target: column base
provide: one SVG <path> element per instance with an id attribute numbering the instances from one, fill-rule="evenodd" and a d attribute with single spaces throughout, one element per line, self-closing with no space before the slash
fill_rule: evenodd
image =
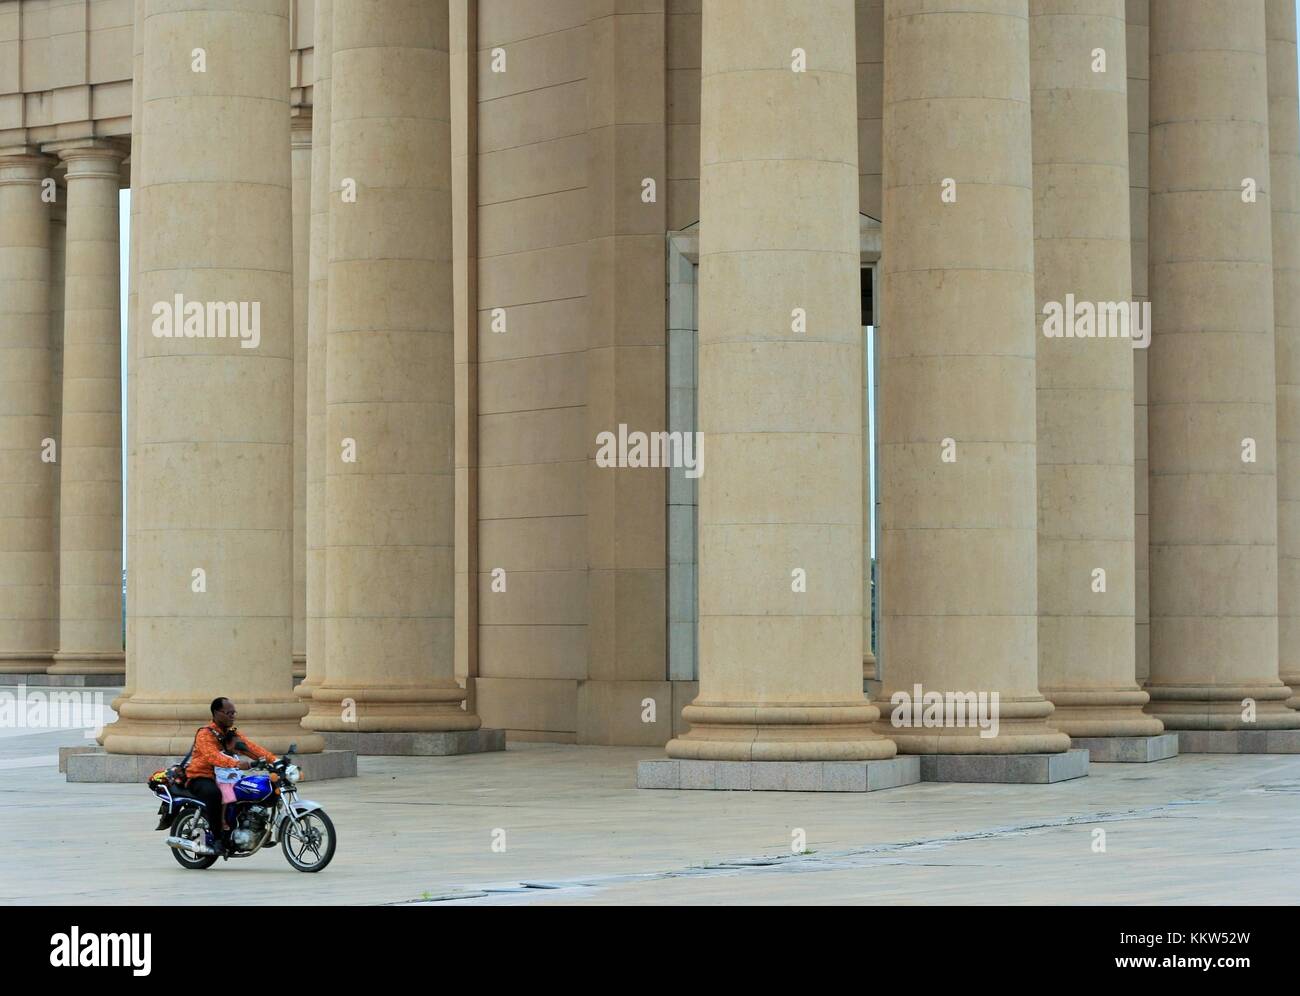
<path id="1" fill-rule="evenodd" d="M 26 685 L 30 687 L 120 688 L 125 682 L 125 673 L 120 671 L 116 673 L 90 674 L 81 673 L 61 674 L 42 672 L 30 674 L 3 674 L 0 678 L 0 685 Z"/>
<path id="2" fill-rule="evenodd" d="M 506 750 L 505 730 L 480 728 L 471 731 L 405 732 L 327 732 L 323 734 L 327 750 L 350 750 L 361 756 L 446 756 Z"/>
<path id="3" fill-rule="evenodd" d="M 1179 734 L 1165 733 L 1154 736 L 1137 736 L 1071 737 L 1072 748 L 1088 750 L 1090 763 L 1147 763 L 1176 757 L 1179 752 Z"/>
<path id="4" fill-rule="evenodd" d="M 893 740 L 900 754 L 939 755 L 1025 755 L 1062 753 L 1070 749 L 1069 736 L 1050 726 L 1048 718 L 1053 712 L 1053 704 L 1042 697 L 1011 698 L 999 695 L 995 704 L 993 697 L 997 692 L 970 693 L 922 691 L 919 684 L 910 689 L 897 689 L 889 692 L 887 705 L 882 702 L 880 719 L 875 726 L 878 733 Z M 970 702 L 967 697 L 973 694 L 986 696 L 982 701 Z"/>
<path id="5" fill-rule="evenodd" d="M 641 789 L 821 792 L 868 792 L 915 784 L 921 780 L 920 759 L 916 757 L 896 757 L 883 760 L 857 761 L 735 761 L 697 760 L 670 758 L 639 761 L 637 767 L 637 787 Z"/>
<path id="6" fill-rule="evenodd" d="M 364 733 L 439 733 L 477 730 L 481 725 L 480 717 L 461 708 L 468 692 L 454 682 L 413 686 L 347 686 L 325 683 L 314 690 L 303 725 L 318 732 L 351 734 Z"/>
<path id="7" fill-rule="evenodd" d="M 138 689 L 118 710 L 121 721 L 105 727 L 103 745 L 109 754 L 182 756 L 191 748 L 197 730 L 211 722 L 210 699 L 194 701 L 147 698 Z M 296 752 L 306 756 L 324 751 L 324 742 L 318 733 L 303 727 L 301 721 L 306 709 L 304 703 L 290 695 L 256 697 L 231 689 L 233 699 L 238 709 L 237 726 L 260 745 L 277 754 L 284 754 L 291 745 L 296 745 Z"/>
<path id="8" fill-rule="evenodd" d="M 682 709 L 682 719 L 691 726 L 687 733 L 668 742 L 665 749 L 670 759 L 709 761 L 765 762 L 879 761 L 894 757 L 897 752 L 894 742 L 874 731 L 872 724 L 879 716 L 879 709 L 865 701 L 836 704 L 809 704 L 791 703 L 778 706 L 760 703 L 712 703 L 696 701 Z"/>
<path id="9" fill-rule="evenodd" d="M 1177 732 L 1180 753 L 1243 754 L 1300 754 L 1300 729 L 1279 730 L 1185 730 Z"/>
<path id="10" fill-rule="evenodd" d="M 1280 680 L 1292 691 L 1292 696 L 1285 701 L 1285 705 L 1292 710 L 1300 710 L 1300 674 L 1288 674 L 1280 676 Z"/>
<path id="11" fill-rule="evenodd" d="M 66 782 L 117 783 L 145 782 L 152 773 L 176 763 L 180 758 L 172 754 L 110 754 L 102 748 L 60 748 L 60 771 L 66 772 Z M 303 771 L 303 782 L 310 782 L 357 776 L 357 758 L 355 753 L 343 750 L 328 750 L 318 753 L 294 757 L 294 761 Z"/>
<path id="12" fill-rule="evenodd" d="M 1293 696 L 1290 688 L 1278 682 L 1258 685 L 1148 685 L 1151 700 L 1144 710 L 1162 720 L 1167 731 L 1233 731 L 1256 732 L 1268 730 L 1300 730 L 1300 712 L 1287 707 L 1287 703 Z M 1247 700 L 1253 703 L 1253 716 L 1247 720 Z"/>
<path id="13" fill-rule="evenodd" d="M 53 663 L 54 651 L 46 653 L 0 653 L 0 675 L 46 673 Z"/>
<path id="14" fill-rule="evenodd" d="M 305 654 L 300 654 L 296 653 L 292 655 L 292 673 L 295 679 L 295 683 L 305 678 L 306 672 L 306 661 Z"/>
<path id="15" fill-rule="evenodd" d="M 58 652 L 53 655 L 53 663 L 45 672 L 50 675 L 74 675 L 79 674 L 92 675 L 96 674 L 101 675 L 108 674 L 121 676 L 125 673 L 124 652 Z"/>
<path id="16" fill-rule="evenodd" d="M 1134 686 L 1130 688 L 1065 689 L 1041 688 L 1041 692 L 1055 707 L 1048 721 L 1051 727 L 1075 738 L 1142 738 L 1158 736 L 1165 731 L 1160 719 L 1142 711 L 1150 700 L 1147 692 Z"/>
<path id="17" fill-rule="evenodd" d="M 1016 754 L 920 754 L 922 781 L 1029 784 L 1049 784 L 1087 776 L 1090 752 L 1082 749 L 1068 749 L 1058 753 Z"/>

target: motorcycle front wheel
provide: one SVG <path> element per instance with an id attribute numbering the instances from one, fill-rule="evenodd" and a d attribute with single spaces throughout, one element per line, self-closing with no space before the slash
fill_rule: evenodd
<path id="1" fill-rule="evenodd" d="M 331 861 L 336 847 L 336 837 L 333 823 L 323 810 L 315 810 L 298 816 L 296 824 L 286 818 L 281 836 L 281 845 L 286 860 L 297 870 L 303 872 L 317 872 L 324 869 Z"/>
<path id="2" fill-rule="evenodd" d="M 185 808 L 177 815 L 171 826 L 171 835 L 204 843 L 207 829 L 207 819 L 193 809 Z M 202 870 L 208 868 L 218 860 L 216 855 L 200 856 L 179 848 L 171 848 L 174 857 L 182 867 L 192 870 Z"/>

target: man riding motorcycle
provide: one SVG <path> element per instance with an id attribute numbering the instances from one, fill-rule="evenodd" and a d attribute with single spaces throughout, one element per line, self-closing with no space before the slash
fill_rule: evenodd
<path id="1" fill-rule="evenodd" d="M 234 724 L 237 713 L 236 706 L 226 697 L 217 697 L 210 705 L 212 722 L 197 732 L 189 762 L 186 766 L 187 792 L 203 802 L 215 849 L 221 854 L 226 848 L 223 826 L 223 804 L 220 790 L 213 767 L 250 769 L 252 761 L 235 756 L 235 750 L 247 754 L 258 760 L 275 762 L 278 758 L 238 731 Z"/>

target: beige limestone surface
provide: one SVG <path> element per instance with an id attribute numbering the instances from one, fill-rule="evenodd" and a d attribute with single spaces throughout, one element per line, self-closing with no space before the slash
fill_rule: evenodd
<path id="1" fill-rule="evenodd" d="M 1133 346 L 1129 327 L 1112 328 L 1100 306 L 1112 302 L 1126 308 L 1131 296 L 1125 11 L 1122 0 L 1031 0 L 1029 22 L 1033 155 L 1035 301 L 1040 330 L 1036 338 L 1038 535 L 1038 682 L 1043 694 L 1054 703 L 1051 726 L 1077 737 L 1158 735 L 1161 723 L 1141 712 L 1148 699 L 1135 680 L 1134 472 Z M 1046 334 L 1048 309 L 1074 310 L 1081 305 L 1092 309 L 1096 322 L 1090 338 Z"/>
<path id="2" fill-rule="evenodd" d="M 1035 353 L 1030 57 L 1027 4 L 975 1 L 938 9 L 920 0 L 893 0 L 885 8 L 883 300 L 879 454 L 881 485 L 881 644 L 886 701 L 898 692 L 999 694 L 998 735 L 985 737 L 970 726 L 892 727 L 888 715 L 877 725 L 906 753 L 1029 753 L 1065 751 L 1069 738 L 1047 725 L 1052 706 L 1038 691 L 1036 540 Z"/>
<path id="3" fill-rule="evenodd" d="M 287 64 L 288 4 L 235 0 L 217 10 L 148 4 L 145 22 L 143 142 L 158 151 L 142 164 L 140 213 L 137 434 L 134 467 L 137 503 L 134 692 L 120 707 L 128 727 L 105 731 L 104 748 L 119 753 L 185 753 L 196 727 L 210 719 L 208 704 L 215 693 L 239 697 L 241 727 L 270 750 L 283 750 L 292 739 L 305 751 L 319 750 L 323 743 L 298 725 L 305 708 L 291 695 L 293 362 L 290 161 Z M 235 302 L 260 308 L 258 339 L 211 335 L 178 338 L 154 335 L 159 304 L 174 304 L 176 294 L 185 302 Z M 197 37 L 205 42 L 207 72 L 192 71 L 190 52 Z"/>
<path id="4" fill-rule="evenodd" d="M 1129 148 L 1130 220 L 1130 250 L 1133 302 L 1148 303 L 1149 129 L 1149 0 L 1126 0 L 1126 48 Z M 1148 456 L 1148 411 L 1147 372 L 1149 349 L 1135 349 L 1133 355 L 1134 377 L 1134 487 L 1135 509 L 1134 538 L 1135 586 L 1135 672 L 1139 684 L 1145 683 L 1150 669 Z"/>
<path id="5" fill-rule="evenodd" d="M 1170 729 L 1295 729 L 1300 717 L 1284 704 L 1291 694 L 1278 678 L 1277 435 L 1265 3 L 1253 0 L 1228 5 L 1200 0 L 1152 0 L 1150 46 L 1151 96 L 1150 288 L 1155 325 L 1149 364 L 1151 639 L 1150 711 Z"/>
<path id="6" fill-rule="evenodd" d="M 857 214 L 840 210 L 856 198 L 854 11 L 850 0 L 805 6 L 720 0 L 704 8 L 703 30 L 699 348 L 699 425 L 706 442 L 705 471 L 699 479 L 699 695 L 682 713 L 692 730 L 667 744 L 669 757 L 727 760 L 873 759 L 894 756 L 894 745 L 870 729 L 879 712 L 862 694 L 862 372 Z M 791 38 L 806 55 L 806 67 L 792 62 Z"/>
<path id="7" fill-rule="evenodd" d="M 121 342 L 119 264 L 119 202 L 121 150 L 103 143 L 86 140 L 61 149 L 60 154 L 67 167 L 67 221 L 64 260 L 64 291 L 60 446 L 58 650 L 48 673 L 123 673 L 122 596 L 122 503 Z"/>
<path id="8" fill-rule="evenodd" d="M 293 527 L 293 631 L 292 653 L 295 677 L 305 677 L 306 638 L 307 446 L 308 349 L 310 241 L 313 151 L 312 146 L 313 127 L 310 115 L 298 115 L 291 123 L 292 214 L 293 236 L 293 398 L 294 402 Z"/>
<path id="9" fill-rule="evenodd" d="M 0 290 L 0 572 L 0 589 L 5 592 L 0 608 L 0 673 L 38 673 L 48 668 L 57 640 L 54 531 L 55 459 L 58 451 L 49 449 L 55 427 L 50 336 L 51 218 L 53 202 L 41 198 L 53 162 L 32 149 L 0 149 Z"/>
<path id="10" fill-rule="evenodd" d="M 332 50 L 332 0 L 317 0 L 315 10 L 314 71 L 312 122 L 307 353 L 307 381 L 305 446 L 307 451 L 306 470 L 304 563 L 305 575 L 305 679 L 295 687 L 295 693 L 308 701 L 326 675 L 326 649 L 324 616 L 326 547 L 325 526 L 325 472 L 328 453 L 326 431 L 326 350 L 328 330 L 328 288 L 331 161 L 330 141 Z"/>
<path id="11" fill-rule="evenodd" d="M 447 1 L 397 0 L 384 4 L 336 4 L 333 10 L 330 146 L 331 171 L 326 380 L 325 601 L 326 678 L 314 688 L 307 727 L 332 732 L 477 730 L 480 719 L 460 706 L 466 694 L 453 675 L 453 387 L 448 30 Z"/>
<path id="12" fill-rule="evenodd" d="M 593 52 L 599 50 L 589 19 L 603 7 L 583 0 L 555 0 L 544 4 L 479 3 L 476 71 L 476 129 L 477 307 L 472 334 L 477 336 L 478 646 L 477 707 L 485 725 L 507 729 L 510 736 L 575 741 L 578 727 L 578 685 L 588 677 L 592 596 L 588 568 L 589 462 L 596 446 L 587 411 L 592 216 L 595 203 L 588 162 L 596 136 L 589 133 L 593 112 L 610 117 L 612 108 L 589 88 Z M 641 206 L 638 183 L 624 212 Z M 605 378 L 633 375 L 606 364 Z M 503 54 L 505 71 L 493 71 L 493 61 Z M 608 210 L 616 204 L 611 190 L 605 197 Z"/>
<path id="13" fill-rule="evenodd" d="M 1286 705 L 1300 709 L 1300 99 L 1297 92 L 1296 6 L 1294 0 L 1268 0 L 1265 7 L 1267 52 L 1274 321 L 1277 393 L 1278 615 L 1279 679 L 1293 691 Z"/>

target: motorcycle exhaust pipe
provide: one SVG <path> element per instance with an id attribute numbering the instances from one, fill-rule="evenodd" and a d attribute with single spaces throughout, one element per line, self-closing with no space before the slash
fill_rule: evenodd
<path id="1" fill-rule="evenodd" d="M 203 845 L 186 838 L 174 836 L 170 836 L 165 839 L 166 845 L 172 848 L 184 850 L 192 854 L 200 857 L 213 855 L 216 851 Z"/>

